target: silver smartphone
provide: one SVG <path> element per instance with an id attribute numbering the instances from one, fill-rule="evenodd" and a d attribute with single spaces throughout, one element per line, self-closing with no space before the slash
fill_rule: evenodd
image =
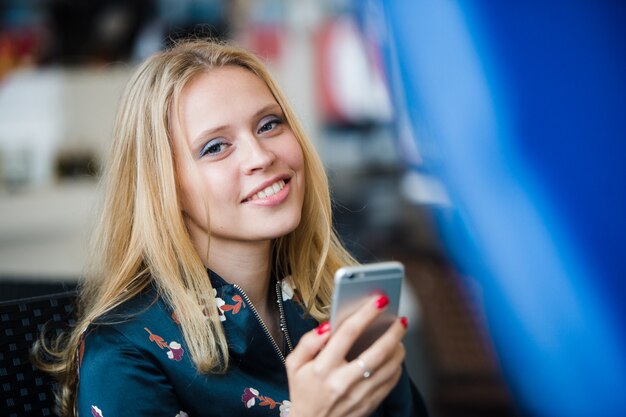
<path id="1" fill-rule="evenodd" d="M 356 341 L 346 357 L 347 361 L 355 358 L 381 336 L 397 318 L 399 306 L 402 283 L 404 276 L 404 265 L 398 262 L 392 261 L 355 266 L 343 267 L 336 271 L 334 279 L 334 290 L 331 311 L 331 328 L 336 329 L 340 326 L 341 322 L 357 310 L 368 296 L 375 294 L 385 294 L 389 299 L 389 304 L 385 311 Z"/>

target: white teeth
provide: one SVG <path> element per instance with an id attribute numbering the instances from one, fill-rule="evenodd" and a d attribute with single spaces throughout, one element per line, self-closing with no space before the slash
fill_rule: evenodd
<path id="1" fill-rule="evenodd" d="M 270 196 L 278 192 L 284 188 L 285 184 L 284 180 L 279 180 L 279 181 L 267 187 L 263 190 L 257 193 L 251 197 L 251 200 L 253 200 L 265 198 Z"/>

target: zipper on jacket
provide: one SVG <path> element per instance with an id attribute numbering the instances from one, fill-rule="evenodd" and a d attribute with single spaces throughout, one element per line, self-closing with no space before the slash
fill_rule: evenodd
<path id="1" fill-rule="evenodd" d="M 289 352 L 293 351 L 293 347 L 289 335 L 285 316 L 284 312 L 282 292 L 281 281 L 277 281 L 275 289 L 276 289 L 277 301 L 278 306 L 279 310 L 279 315 L 280 329 L 283 333 L 286 341 Z"/>
<path id="2" fill-rule="evenodd" d="M 258 322 L 261 326 L 274 348 L 279 358 L 284 366 L 286 363 L 285 358 L 277 343 L 271 334 L 268 328 L 262 319 L 248 296 L 242 288 L 237 284 L 232 284 L 242 296 Z M 292 350 L 291 343 L 289 339 L 285 321 L 284 312 L 282 308 L 282 295 L 277 282 L 277 295 L 280 295 L 278 299 L 279 300 L 280 328 L 284 334 L 290 351 Z"/>

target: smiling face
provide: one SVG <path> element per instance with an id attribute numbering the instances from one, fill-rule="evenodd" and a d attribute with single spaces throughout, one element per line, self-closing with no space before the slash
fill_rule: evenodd
<path id="1" fill-rule="evenodd" d="M 173 145 L 181 194 L 181 203 L 185 220 L 193 242 L 201 255 L 202 246 L 211 236 L 211 253 L 219 253 L 219 248 L 261 242 L 265 244 L 294 230 L 300 222 L 305 186 L 303 153 L 298 141 L 286 121 L 282 110 L 265 83 L 252 72 L 238 66 L 226 66 L 197 75 L 180 93 L 178 111 L 171 111 Z M 207 219 L 207 205 L 210 216 L 210 225 Z"/>

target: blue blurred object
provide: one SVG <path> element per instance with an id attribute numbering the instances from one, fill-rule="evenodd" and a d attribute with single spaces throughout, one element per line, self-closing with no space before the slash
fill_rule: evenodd
<path id="1" fill-rule="evenodd" d="M 442 179 L 452 200 L 456 222 L 442 220 L 441 227 L 455 260 L 480 284 L 490 332 L 507 378 L 524 413 L 537 416 L 626 416 L 626 253 L 626 38 L 626 1 L 581 2 L 404 1 L 366 0 L 357 2 L 364 29 L 375 33 L 386 62 L 390 85 L 401 120 L 408 120 L 426 170 Z"/>

